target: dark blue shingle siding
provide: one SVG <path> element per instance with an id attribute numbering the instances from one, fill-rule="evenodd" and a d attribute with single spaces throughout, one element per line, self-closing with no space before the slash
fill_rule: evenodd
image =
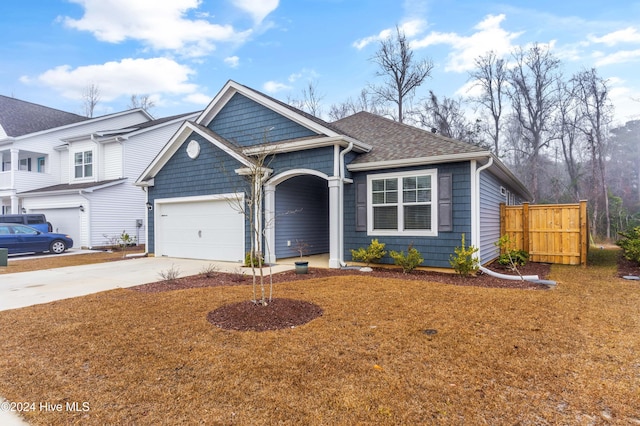
<path id="1" fill-rule="evenodd" d="M 368 236 L 366 232 L 355 232 L 355 182 L 366 182 L 366 173 L 353 173 L 354 184 L 345 186 L 344 218 L 345 226 L 345 238 L 344 245 L 346 262 L 351 260 L 350 249 L 356 249 L 360 247 L 367 247 L 374 238 L 386 244 L 386 250 L 404 251 L 405 254 L 410 243 L 419 250 L 425 260 L 422 266 L 450 268 L 449 259 L 454 249 L 460 245 L 461 234 L 466 233 L 468 241 L 471 230 L 470 166 L 469 162 L 396 169 L 380 170 L 371 173 L 393 173 L 412 170 L 419 170 L 437 168 L 439 173 L 452 173 L 453 179 L 453 232 L 440 232 L 437 237 L 372 236 Z M 387 255 L 382 262 L 392 264 L 393 260 Z"/>
<path id="2" fill-rule="evenodd" d="M 209 142 L 205 140 L 199 135 L 194 133 L 187 141 L 195 139 L 200 143 L 201 147 L 200 155 L 194 160 L 188 157 L 186 150 L 187 143 L 183 144 L 155 177 L 155 183 L 153 187 L 149 187 L 149 202 L 153 204 L 156 199 L 198 196 L 242 192 L 247 193 L 247 183 L 245 179 L 233 172 L 243 165 Z M 150 253 L 154 251 L 154 214 L 151 210 L 148 215 L 149 233 L 148 249 Z M 245 231 L 248 241 L 250 233 L 248 225 Z"/>
<path id="3" fill-rule="evenodd" d="M 236 92 L 212 121 L 208 127 L 226 139 L 243 147 L 313 136 L 317 135 L 315 132 Z"/>
<path id="4" fill-rule="evenodd" d="M 267 160 L 267 167 L 272 168 L 274 176 L 283 172 L 301 168 L 317 170 L 329 176 L 333 176 L 333 147 L 324 147 L 313 149 L 279 154 Z"/>

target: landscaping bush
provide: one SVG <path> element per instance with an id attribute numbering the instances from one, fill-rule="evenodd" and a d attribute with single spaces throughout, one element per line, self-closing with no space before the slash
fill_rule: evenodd
<path id="1" fill-rule="evenodd" d="M 618 241 L 616 244 L 622 248 L 624 257 L 628 260 L 633 261 L 640 264 L 640 227 L 636 227 L 631 230 L 626 232 L 619 232 L 619 236 L 624 237 Z"/>
<path id="2" fill-rule="evenodd" d="M 519 266 L 524 266 L 527 262 L 529 257 L 528 253 L 524 250 L 511 250 L 507 252 L 500 255 L 497 260 L 498 263 L 503 266 L 507 266 L 511 267 L 512 265 Z"/>
<path id="3" fill-rule="evenodd" d="M 394 259 L 394 263 L 399 266 L 403 269 L 403 273 L 409 273 L 412 271 L 424 261 L 422 257 L 420 252 L 410 244 L 408 248 L 407 255 L 405 255 L 404 251 L 397 252 L 392 250 L 389 255 Z"/>
<path id="4" fill-rule="evenodd" d="M 462 232 L 461 241 L 461 247 L 457 247 L 453 250 L 455 254 L 450 255 L 450 264 L 455 271 L 460 275 L 464 277 L 468 276 L 473 272 L 477 271 L 479 267 L 479 262 L 478 257 L 473 255 L 479 250 L 473 246 L 465 247 L 465 234 Z"/>
<path id="5" fill-rule="evenodd" d="M 376 263 L 380 261 L 387 253 L 384 249 L 385 247 L 385 243 L 381 243 L 376 239 L 372 239 L 371 243 L 366 249 L 362 247 L 358 248 L 357 250 L 351 249 L 351 253 L 353 261 L 358 261 L 366 263 L 367 267 L 371 262 Z"/>
<path id="6" fill-rule="evenodd" d="M 251 267 L 252 265 L 252 261 L 253 259 L 253 266 L 255 267 L 259 267 L 259 265 L 264 265 L 264 258 L 261 253 L 255 252 L 252 259 L 251 252 L 247 252 L 245 255 L 244 264 L 245 267 Z"/>
<path id="7" fill-rule="evenodd" d="M 513 244 L 508 234 L 504 234 L 498 241 L 493 244 L 501 249 L 501 253 L 497 260 L 498 264 L 508 267 L 513 270 L 517 269 L 518 266 L 523 266 L 527 263 L 529 256 L 528 252 L 522 249 L 515 249 Z"/>

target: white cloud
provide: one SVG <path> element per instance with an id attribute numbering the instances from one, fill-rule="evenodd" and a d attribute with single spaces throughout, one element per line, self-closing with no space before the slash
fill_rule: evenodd
<path id="1" fill-rule="evenodd" d="M 453 52 L 449 53 L 445 71 L 464 72 L 474 68 L 474 59 L 492 50 L 499 56 L 505 56 L 513 50 L 513 41 L 523 33 L 508 32 L 501 27 L 501 23 L 507 18 L 503 13 L 499 15 L 489 15 L 473 28 L 477 31 L 469 36 L 462 36 L 456 33 L 445 33 L 433 32 L 419 40 L 412 41 L 411 46 L 416 49 L 423 48 L 438 44 L 446 44 L 451 46 Z"/>
<path id="2" fill-rule="evenodd" d="M 272 12 L 277 8 L 279 4 L 279 0 L 232 0 L 234 5 L 238 8 L 246 12 L 251 15 L 255 23 L 255 24 L 259 24 Z"/>
<path id="3" fill-rule="evenodd" d="M 228 65 L 229 67 L 233 68 L 237 68 L 239 65 L 239 57 L 237 56 L 232 56 L 224 59 L 224 63 Z"/>
<path id="4" fill-rule="evenodd" d="M 201 93 L 192 93 L 194 94 L 190 94 L 184 98 L 184 101 L 190 103 L 198 105 L 206 106 L 207 105 L 211 102 L 212 98 L 211 96 Z"/>
<path id="5" fill-rule="evenodd" d="M 389 38 L 392 33 L 392 29 L 384 29 L 378 34 L 373 36 L 369 36 L 355 41 L 351 44 L 357 49 L 360 50 L 364 48 L 369 44 L 378 42 Z"/>
<path id="6" fill-rule="evenodd" d="M 282 91 L 291 89 L 291 86 L 286 85 L 286 84 L 274 81 L 269 81 L 263 84 L 263 90 L 268 93 L 273 94 Z"/>
<path id="7" fill-rule="evenodd" d="M 352 46 L 359 50 L 361 50 L 370 44 L 379 42 L 388 39 L 395 33 L 396 29 L 394 28 L 389 28 L 381 31 L 376 35 L 370 36 L 357 40 L 351 44 Z M 415 37 L 423 31 L 426 26 L 426 22 L 422 19 L 413 19 L 405 21 L 398 28 L 404 33 L 407 38 Z"/>
<path id="8" fill-rule="evenodd" d="M 197 85 L 189 82 L 190 77 L 194 74 L 193 70 L 170 59 L 164 58 L 153 58 L 151 59 L 124 59 L 118 62 L 108 62 L 104 64 L 83 66 L 73 69 L 68 65 L 63 65 L 49 70 L 34 78 L 23 76 L 20 81 L 28 84 L 36 82 L 48 86 L 61 93 L 64 97 L 72 99 L 82 99 L 83 89 L 92 84 L 96 85 L 100 92 L 101 100 L 108 102 L 122 96 L 129 96 L 133 94 L 187 94 L 196 93 Z"/>
<path id="9" fill-rule="evenodd" d="M 217 24 L 204 19 L 188 19 L 187 12 L 196 11 L 201 4 L 201 0 L 174 0 L 161 3 L 155 0 L 71 0 L 84 8 L 84 15 L 79 20 L 68 17 L 61 18 L 65 25 L 78 30 L 91 32 L 98 40 L 113 43 L 119 43 L 129 39 L 138 40 L 155 49 L 175 50 L 190 56 L 202 56 L 214 50 L 216 42 L 242 42 L 251 35 L 252 30 L 238 32 L 230 25 Z M 209 16 L 201 13 L 199 18 L 206 18 Z"/>
<path id="10" fill-rule="evenodd" d="M 632 27 L 629 27 L 624 29 L 612 32 L 600 37 L 592 36 L 587 37 L 591 42 L 604 44 L 608 46 L 613 46 L 622 43 L 640 43 L 640 34 L 637 29 Z"/>
<path id="11" fill-rule="evenodd" d="M 618 64 L 631 62 L 636 61 L 640 59 L 640 48 L 635 50 L 628 50 L 618 51 L 610 54 L 606 54 L 599 52 L 594 53 L 594 57 L 598 58 L 596 61 L 595 65 L 599 67 L 601 66 Z"/>
<path id="12" fill-rule="evenodd" d="M 628 85 L 628 82 L 621 78 L 617 77 L 608 78 L 609 86 L 609 95 L 612 102 L 615 106 L 615 116 L 618 125 L 628 121 L 638 119 L 640 118 L 640 102 L 637 101 L 640 99 L 640 88 L 638 87 L 633 88 Z"/>
<path id="13" fill-rule="evenodd" d="M 293 84 L 302 79 L 304 79 L 308 81 L 312 81 L 318 79 L 321 75 L 313 69 L 304 68 L 299 72 L 290 74 L 288 78 L 287 77 L 288 82 Z"/>
<path id="14" fill-rule="evenodd" d="M 470 80 L 463 84 L 460 88 L 455 91 L 454 95 L 457 96 L 466 98 L 471 97 L 479 97 L 482 93 L 482 89 L 477 83 L 477 81 Z"/>

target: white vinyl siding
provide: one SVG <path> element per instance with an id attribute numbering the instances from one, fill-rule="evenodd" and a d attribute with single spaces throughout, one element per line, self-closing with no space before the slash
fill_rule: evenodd
<path id="1" fill-rule="evenodd" d="M 102 152 L 103 152 L 103 162 L 102 160 L 104 174 L 103 178 L 99 180 L 109 180 L 121 178 L 123 176 L 122 171 L 122 149 L 120 143 L 110 143 L 104 145 Z"/>

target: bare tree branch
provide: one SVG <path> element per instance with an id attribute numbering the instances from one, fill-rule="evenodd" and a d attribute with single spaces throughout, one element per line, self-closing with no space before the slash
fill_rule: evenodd
<path id="1" fill-rule="evenodd" d="M 416 62 L 413 57 L 413 53 L 404 33 L 396 26 L 396 37 L 387 39 L 382 41 L 378 50 L 371 60 L 378 65 L 379 69 L 375 75 L 379 77 L 385 77 L 385 82 L 379 86 L 371 86 L 371 90 L 383 101 L 392 103 L 397 106 L 397 120 L 402 123 L 405 115 L 403 109 L 405 104 L 427 77 L 429 77 L 434 66 L 430 60 L 425 59 Z"/>

